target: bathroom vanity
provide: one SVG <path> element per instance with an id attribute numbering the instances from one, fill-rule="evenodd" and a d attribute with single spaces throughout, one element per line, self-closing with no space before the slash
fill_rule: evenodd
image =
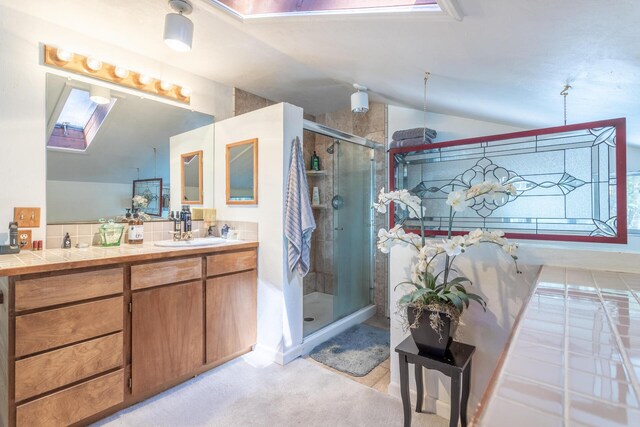
<path id="1" fill-rule="evenodd" d="M 149 397 L 251 350 L 256 341 L 257 305 L 257 242 L 237 242 L 214 246 L 183 249 L 157 247 L 147 244 L 140 247 L 100 248 L 57 250 L 6 256 L 0 262 L 0 426 L 57 426 L 89 423 Z"/>

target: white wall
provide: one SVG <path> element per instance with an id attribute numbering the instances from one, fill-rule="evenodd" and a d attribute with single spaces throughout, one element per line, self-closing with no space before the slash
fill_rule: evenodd
<path id="1" fill-rule="evenodd" d="M 127 208 L 131 208 L 132 184 L 67 181 L 47 180 L 46 195 L 48 202 L 47 223 L 78 221 L 95 221 L 100 218 L 107 218 L 125 214 Z"/>
<path id="2" fill-rule="evenodd" d="M 291 145 L 291 141 L 297 136 L 302 140 L 303 110 L 297 107 L 281 103 L 216 123 L 215 128 L 215 187 L 214 196 L 218 219 L 227 220 L 259 222 L 258 237 L 260 243 L 258 259 L 258 342 L 256 350 L 265 352 L 271 359 L 281 364 L 286 363 L 299 355 L 302 341 L 302 284 L 299 276 L 287 274 L 284 232 L 284 205 Z M 227 144 L 258 137 L 258 205 L 226 205 L 225 187 L 226 183 L 225 149 Z"/>
<path id="3" fill-rule="evenodd" d="M 7 225 L 12 219 L 14 206 L 39 206 L 42 210 L 42 227 L 33 230 L 33 239 L 45 240 L 46 196 L 45 110 L 45 80 L 50 68 L 40 65 L 41 57 L 39 42 L 62 46 L 81 53 L 93 54 L 107 62 L 119 64 L 190 87 L 193 91 L 191 108 L 214 116 L 218 120 L 232 116 L 232 88 L 176 69 L 169 65 L 130 52 L 122 48 L 100 42 L 50 23 L 5 7 L 0 6 L 0 63 L 2 67 L 2 77 L 0 81 L 0 127 L 4 133 L 0 145 L 0 243 L 7 240 Z"/>
<path id="4" fill-rule="evenodd" d="M 535 280 L 540 265 L 552 265 L 607 269 L 621 271 L 640 271 L 638 256 L 640 249 L 640 240 L 631 236 L 629 245 L 611 245 L 570 243 L 519 241 L 520 248 L 519 255 L 523 275 L 514 275 L 514 267 L 502 254 L 493 250 L 473 250 L 456 260 L 458 270 L 473 281 L 475 290 L 486 298 L 489 312 L 484 313 L 477 305 L 463 314 L 463 324 L 459 329 L 459 340 L 477 346 L 474 362 L 469 410 L 472 414 L 486 387 L 511 330 L 514 321 Z M 522 130 L 514 127 L 428 112 L 427 126 L 438 130 L 437 142 L 463 138 L 511 132 Z M 411 252 L 406 248 L 393 248 L 390 258 L 390 278 L 391 347 L 395 348 L 409 333 L 403 333 L 396 305 L 403 290 L 393 291 L 393 286 L 407 278 Z M 449 411 L 449 381 L 438 374 L 430 373 L 427 380 L 427 409 L 448 417 Z M 423 111 L 388 106 L 388 124 L 389 140 L 395 130 L 424 126 Z M 399 397 L 399 378 L 396 355 L 392 352 L 390 393 Z M 640 149 L 628 146 L 628 170 L 640 170 Z"/>
<path id="5" fill-rule="evenodd" d="M 192 152 L 202 150 L 203 180 L 203 205 L 190 205 L 193 206 L 200 206 L 211 209 L 214 205 L 214 170 L 215 160 L 214 137 L 214 124 L 205 126 L 174 136 L 170 138 L 170 181 L 172 184 L 170 188 L 171 208 L 172 211 L 181 210 L 182 190 L 181 161 L 181 155 Z"/>

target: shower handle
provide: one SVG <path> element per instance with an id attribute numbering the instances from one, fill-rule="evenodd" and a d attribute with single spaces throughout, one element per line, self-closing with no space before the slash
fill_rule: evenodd
<path id="1" fill-rule="evenodd" d="M 341 231 L 345 229 L 342 227 L 335 227 L 334 230 L 336 230 Z"/>

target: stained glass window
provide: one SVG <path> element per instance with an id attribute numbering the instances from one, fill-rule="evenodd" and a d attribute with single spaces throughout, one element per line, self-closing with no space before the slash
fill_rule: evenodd
<path id="1" fill-rule="evenodd" d="M 453 226 L 456 231 L 466 232 L 476 228 L 501 229 L 514 238 L 626 243 L 626 200 L 625 181 L 620 186 L 616 178 L 625 177 L 625 119 L 611 120 L 501 135 L 389 150 L 394 171 L 394 185 L 396 189 L 407 189 L 422 198 L 426 211 L 424 219 L 427 230 L 432 234 L 442 234 L 448 225 L 449 207 L 444 203 L 450 191 L 470 188 L 474 184 L 487 180 L 513 184 L 518 194 L 495 199 L 476 200 L 470 208 L 456 215 Z M 406 218 L 401 210 L 396 209 L 393 222 L 404 221 L 408 228 L 419 229 L 419 221 Z M 624 217 L 624 225 L 618 222 Z"/>

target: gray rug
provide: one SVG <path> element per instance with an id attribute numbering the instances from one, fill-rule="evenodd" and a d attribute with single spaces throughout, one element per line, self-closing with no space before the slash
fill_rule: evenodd
<path id="1" fill-rule="evenodd" d="M 359 324 L 349 329 L 314 348 L 310 354 L 313 359 L 335 369 L 357 377 L 361 377 L 366 375 L 383 361 L 390 356 L 390 331 L 364 324 Z"/>

